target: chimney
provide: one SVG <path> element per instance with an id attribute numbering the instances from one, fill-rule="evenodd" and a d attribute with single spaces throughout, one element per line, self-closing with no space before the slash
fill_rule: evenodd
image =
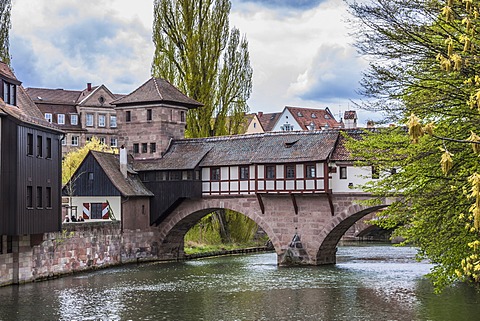
<path id="1" fill-rule="evenodd" d="M 127 152 L 123 144 L 120 148 L 120 171 L 123 175 L 126 179 L 127 177 Z"/>
<path id="2" fill-rule="evenodd" d="M 261 112 L 258 112 L 258 116 L 259 118 L 263 116 L 263 112 L 259 111 Z"/>
<path id="3" fill-rule="evenodd" d="M 87 83 L 87 91 L 91 91 L 92 89 L 92 83 Z"/>

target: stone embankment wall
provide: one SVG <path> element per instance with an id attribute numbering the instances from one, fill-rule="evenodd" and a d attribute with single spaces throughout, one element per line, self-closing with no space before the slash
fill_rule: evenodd
<path id="1" fill-rule="evenodd" d="M 79 223 L 64 223 L 62 232 L 48 233 L 38 236 L 25 235 L 14 238 L 11 247 L 11 253 L 6 253 L 4 245 L 4 253 L 0 255 L 0 286 L 4 285 L 29 282 L 71 273 L 144 260 L 158 260 L 159 246 L 157 232 L 155 228 L 143 230 L 122 230 L 121 222 Z M 35 243 L 39 245 L 31 245 Z"/>

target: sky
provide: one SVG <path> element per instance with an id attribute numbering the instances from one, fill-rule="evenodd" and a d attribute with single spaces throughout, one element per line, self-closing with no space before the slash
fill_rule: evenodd
<path id="1" fill-rule="evenodd" d="M 10 51 L 14 72 L 25 87 L 57 88 L 83 90 L 88 82 L 94 85 L 104 84 L 114 93 L 128 94 L 149 79 L 154 49 L 152 40 L 153 1 L 149 0 L 13 0 L 10 37 Z M 367 63 L 356 53 L 347 20 L 348 14 L 346 4 L 341 0 L 231 0 L 230 27 L 236 27 L 248 39 L 251 65 L 253 69 L 253 83 L 252 94 L 248 102 L 251 112 L 279 112 L 286 106 L 321 108 L 329 107 L 337 119 L 344 111 L 356 108 L 352 102 L 361 99 L 357 94 L 361 74 L 367 67 Z M 360 123 L 365 124 L 367 120 L 380 117 L 357 109 Z"/>

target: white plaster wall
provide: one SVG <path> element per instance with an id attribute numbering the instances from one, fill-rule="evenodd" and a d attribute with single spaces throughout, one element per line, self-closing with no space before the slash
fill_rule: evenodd
<path id="1" fill-rule="evenodd" d="M 285 108 L 282 113 L 282 114 L 277 121 L 277 122 L 273 128 L 272 131 L 282 131 L 281 126 L 287 123 L 287 124 L 291 124 L 293 126 L 293 130 L 301 130 L 301 128 L 297 121 L 295 119 L 291 114 L 288 109 Z"/>
<path id="2" fill-rule="evenodd" d="M 210 168 L 202 168 L 202 181 L 209 181 L 210 179 Z"/>
<path id="3" fill-rule="evenodd" d="M 284 177 L 284 167 L 285 169 L 284 165 L 276 165 L 276 178 L 279 179 L 283 179 Z"/>
<path id="4" fill-rule="evenodd" d="M 221 174 L 220 179 L 223 180 L 228 180 L 229 178 L 229 167 L 221 167 L 221 171 L 220 169 Z"/>
<path id="5" fill-rule="evenodd" d="M 304 178 L 305 166 L 302 164 L 297 164 L 296 167 L 296 177 L 299 178 Z"/>
<path id="6" fill-rule="evenodd" d="M 264 177 L 264 165 L 258 165 L 258 177 L 259 179 L 263 179 Z"/>
<path id="7" fill-rule="evenodd" d="M 347 179 L 340 179 L 340 166 L 337 166 L 337 173 L 331 173 L 332 177 L 330 181 L 331 187 L 333 193 L 340 192 L 348 193 L 355 192 L 361 192 L 363 191 L 357 187 L 371 180 L 371 167 L 361 167 L 347 166 Z M 354 187 L 350 188 L 348 187 L 349 183 L 352 183 Z"/>
<path id="8" fill-rule="evenodd" d="M 234 180 L 239 179 L 239 167 L 237 166 L 233 166 L 231 167 L 230 168 L 230 180 Z"/>
<path id="9" fill-rule="evenodd" d="M 81 216 L 83 212 L 83 203 L 105 203 L 107 199 L 109 203 L 117 220 L 121 220 L 122 216 L 121 209 L 121 196 L 117 196 L 87 196 L 83 197 L 77 196 L 72 197 L 72 201 L 71 206 L 77 206 L 77 217 Z M 99 219 L 92 219 L 88 221 L 103 221 L 105 220 Z"/>

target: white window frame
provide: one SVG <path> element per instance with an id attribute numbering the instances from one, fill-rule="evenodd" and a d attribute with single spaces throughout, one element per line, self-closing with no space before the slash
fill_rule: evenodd
<path id="1" fill-rule="evenodd" d="M 70 117 L 70 121 L 71 125 L 78 125 L 78 115 L 76 114 L 71 114 Z"/>
<path id="2" fill-rule="evenodd" d="M 58 114 L 57 117 L 57 123 L 59 124 L 63 124 L 61 125 L 65 124 L 65 114 Z"/>
<path id="3" fill-rule="evenodd" d="M 52 119 L 53 119 L 52 113 L 45 113 L 45 119 L 50 123 L 52 123 Z"/>
<path id="4" fill-rule="evenodd" d="M 94 127 L 93 126 L 94 115 L 92 114 L 87 113 L 86 116 L 86 126 L 90 127 Z"/>
<path id="5" fill-rule="evenodd" d="M 117 119 L 116 115 L 111 115 L 110 118 L 110 127 L 112 128 L 116 128 L 117 126 Z"/>
<path id="6" fill-rule="evenodd" d="M 105 127 L 106 125 L 106 116 L 104 115 L 98 115 L 98 127 Z"/>
<path id="7" fill-rule="evenodd" d="M 74 146 L 78 146 L 79 144 L 79 136 L 72 136 L 71 139 L 71 145 Z"/>
<path id="8" fill-rule="evenodd" d="M 117 147 L 118 145 L 118 139 L 116 138 L 111 138 L 110 141 L 110 146 L 113 147 Z"/>
<path id="9" fill-rule="evenodd" d="M 106 145 L 106 138 L 105 137 L 101 137 L 99 138 L 100 144 Z"/>

